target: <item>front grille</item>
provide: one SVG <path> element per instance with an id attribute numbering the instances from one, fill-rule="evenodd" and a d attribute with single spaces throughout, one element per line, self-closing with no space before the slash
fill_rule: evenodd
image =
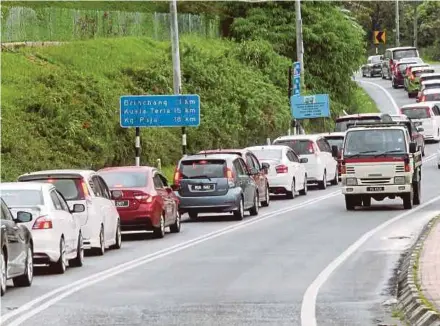
<path id="1" fill-rule="evenodd" d="M 395 167 L 395 172 L 397 173 L 401 173 L 405 172 L 405 168 L 404 165 L 399 165 Z"/>
<path id="2" fill-rule="evenodd" d="M 355 174 L 355 167 L 353 166 L 347 166 L 346 169 L 346 174 Z"/>
<path id="3" fill-rule="evenodd" d="M 390 178 L 360 178 L 361 184 L 371 185 L 372 184 L 390 184 L 392 179 Z"/>

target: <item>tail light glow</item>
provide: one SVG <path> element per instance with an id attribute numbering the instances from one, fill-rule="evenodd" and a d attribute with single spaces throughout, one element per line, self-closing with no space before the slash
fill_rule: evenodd
<path id="1" fill-rule="evenodd" d="M 52 229 L 53 227 L 52 220 L 46 216 L 42 216 L 38 217 L 33 225 L 32 229 L 37 230 L 48 229 Z"/>
<path id="2" fill-rule="evenodd" d="M 225 171 L 225 177 L 227 178 L 229 187 L 234 187 L 235 185 L 235 175 L 233 171 L 229 168 L 226 168 Z"/>
<path id="3" fill-rule="evenodd" d="M 288 173 L 288 167 L 284 165 L 277 165 L 275 168 L 277 174 Z"/>
<path id="4" fill-rule="evenodd" d="M 134 194 L 134 198 L 141 203 L 151 203 L 153 201 L 153 197 L 149 195 L 145 194 Z"/>
<path id="5" fill-rule="evenodd" d="M 179 186 L 180 182 L 181 178 L 182 180 L 182 175 L 179 169 L 176 167 L 174 175 L 174 184 L 177 186 Z"/>

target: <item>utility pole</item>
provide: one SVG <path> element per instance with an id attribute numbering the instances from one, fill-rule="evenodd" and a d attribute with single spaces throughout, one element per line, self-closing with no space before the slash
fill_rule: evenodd
<path id="1" fill-rule="evenodd" d="M 297 61 L 300 62 L 300 69 L 301 89 L 303 89 L 305 84 L 304 79 L 304 62 L 303 57 L 304 51 L 303 40 L 302 27 L 301 8 L 301 4 L 300 0 L 295 0 L 296 23 L 296 41 L 297 57 Z M 296 126 L 297 130 L 296 131 L 297 134 L 300 134 L 301 127 L 299 121 L 297 121 Z"/>
<path id="2" fill-rule="evenodd" d="M 395 3 L 396 3 L 395 7 L 396 9 L 395 16 L 396 22 L 395 20 L 396 26 L 396 46 L 399 47 L 400 45 L 400 29 L 399 24 L 400 20 L 399 13 L 399 0 L 396 0 Z"/>
<path id="3" fill-rule="evenodd" d="M 175 96 L 181 94 L 181 76 L 180 63 L 179 40 L 178 24 L 177 15 L 177 0 L 171 0 L 170 5 L 170 10 L 171 18 L 170 16 L 171 31 L 172 51 L 173 73 L 173 88 Z M 182 126 L 182 151 L 183 155 L 186 155 L 186 148 L 187 144 L 186 139 L 186 128 Z"/>

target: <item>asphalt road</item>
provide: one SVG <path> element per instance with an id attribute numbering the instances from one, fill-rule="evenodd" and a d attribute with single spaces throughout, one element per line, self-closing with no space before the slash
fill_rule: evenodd
<path id="1" fill-rule="evenodd" d="M 388 284 L 400 254 L 413 241 L 418 232 L 433 213 L 440 210 L 440 173 L 432 156 L 439 144 L 426 146 L 426 161 L 423 166 L 422 205 L 411 211 L 404 211 L 400 200 L 374 202 L 370 209 L 347 213 L 339 186 L 332 186 L 325 190 L 311 190 L 308 195 L 289 200 L 280 199 L 272 201 L 270 207 L 261 209 L 258 217 L 248 217 L 242 222 L 235 222 L 223 217 L 213 217 L 197 223 L 184 222 L 181 234 L 168 234 L 164 239 L 156 240 L 141 236 L 125 238 L 122 250 L 108 251 L 104 257 L 87 257 L 84 267 L 68 270 L 64 276 L 38 275 L 30 288 L 9 288 L 1 303 L 2 325 L 50 326 L 145 325 L 316 325 L 374 325 L 391 322 L 390 311 L 382 303 L 391 298 Z M 390 98 L 383 89 L 370 83 L 384 87 L 399 106 L 415 100 L 406 98 L 404 91 L 391 89 L 390 82 L 376 79 L 362 79 L 369 83 L 361 83 L 385 113 L 395 110 Z"/>

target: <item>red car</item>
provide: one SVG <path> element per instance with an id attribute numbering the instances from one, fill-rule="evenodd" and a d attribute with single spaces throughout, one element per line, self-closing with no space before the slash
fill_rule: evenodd
<path id="1" fill-rule="evenodd" d="M 113 167 L 101 169 L 98 173 L 106 182 L 110 190 L 121 219 L 121 231 L 153 231 L 155 237 L 160 238 L 164 237 L 166 227 L 170 227 L 170 232 L 175 233 L 180 232 L 180 215 L 178 212 L 178 200 L 173 191 L 168 185 L 167 179 L 155 168 L 144 166 L 128 166 L 124 167 Z"/>
<path id="2" fill-rule="evenodd" d="M 406 72 L 406 68 L 410 65 L 414 65 L 422 63 L 422 60 L 419 58 L 409 58 L 407 59 L 403 59 L 399 61 L 394 65 L 394 69 L 392 71 L 392 84 L 393 88 L 397 88 L 400 86 L 404 86 L 404 79 Z"/>
<path id="3" fill-rule="evenodd" d="M 270 201 L 269 184 L 266 176 L 267 172 L 267 169 L 265 169 L 254 154 L 250 151 L 246 149 L 219 149 L 217 150 L 207 150 L 199 152 L 199 154 L 234 154 L 239 156 L 243 158 L 246 163 L 248 169 L 258 188 L 259 197 L 261 205 L 265 207 L 269 206 Z"/>

